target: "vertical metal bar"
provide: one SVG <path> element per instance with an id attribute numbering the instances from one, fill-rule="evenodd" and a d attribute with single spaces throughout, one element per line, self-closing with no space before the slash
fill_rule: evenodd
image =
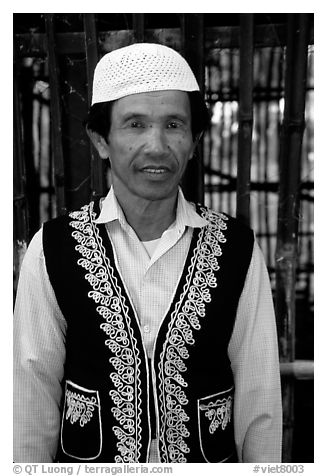
<path id="1" fill-rule="evenodd" d="M 299 188 L 301 176 L 301 152 L 304 124 L 304 119 L 307 67 L 308 27 L 308 14 L 288 14 L 288 32 L 286 56 L 285 105 L 281 136 L 280 159 L 280 179 L 276 260 L 276 309 L 280 343 L 280 358 L 282 362 L 292 362 L 295 358 L 295 296 L 299 211 Z M 287 462 L 291 461 L 294 419 L 294 394 L 293 381 L 287 380 L 283 388 L 284 426 L 284 437 L 283 460 Z"/>
<path id="2" fill-rule="evenodd" d="M 133 13 L 133 26 L 134 34 L 136 42 L 144 42 L 145 37 L 144 24 L 144 13 Z"/>
<path id="3" fill-rule="evenodd" d="M 182 36 L 182 53 L 192 69 L 197 79 L 200 88 L 201 94 L 204 94 L 204 81 L 205 77 L 204 56 L 204 18 L 202 13 L 189 13 L 187 14 L 182 14 L 181 20 Z M 202 146 L 198 146 L 196 153 L 196 157 L 190 161 L 183 180 L 183 187 L 186 197 L 191 201 L 204 203 L 204 174 Z"/>
<path id="4" fill-rule="evenodd" d="M 265 127 L 263 115 L 263 109 L 264 105 L 262 101 L 258 101 L 255 106 L 254 111 L 257 115 L 256 117 L 257 121 L 257 140 L 258 144 L 257 151 L 257 180 L 259 184 L 263 181 L 264 173 L 263 152 L 265 143 L 264 140 L 264 133 Z M 256 217 L 252 216 L 252 225 L 255 230 L 260 241 L 260 244 L 263 250 L 265 247 L 265 242 L 264 215 L 264 211 L 262 205 L 262 197 L 265 191 L 261 190 L 257 192 L 256 200 L 257 202 Z M 257 51 L 255 55 L 256 67 L 257 74 L 261 81 L 258 83 L 262 86 L 263 80 L 260 78 L 265 78 L 265 57 L 263 49 Z M 256 226 L 253 225 L 254 218 L 256 221 Z"/>
<path id="5" fill-rule="evenodd" d="M 45 14 L 45 22 L 47 38 L 47 42 L 49 69 L 50 97 L 51 124 L 52 149 L 54 169 L 54 182 L 56 195 L 57 213 L 59 215 L 66 213 L 65 186 L 64 161 L 62 142 L 62 128 L 61 105 L 60 95 L 59 72 L 56 50 L 54 27 L 54 14 Z"/>
<path id="6" fill-rule="evenodd" d="M 232 161 L 233 156 L 232 145 L 232 107 L 230 107 L 229 112 L 230 116 L 228 121 L 229 123 L 229 127 L 228 134 L 226 138 L 226 158 L 228 163 L 228 171 L 229 181 L 231 185 L 231 183 L 233 166 Z M 229 89 L 232 94 L 233 88 L 233 78 L 234 74 L 233 73 L 234 69 L 233 60 L 234 51 L 230 50 L 228 55 L 229 61 Z M 229 190 L 229 193 L 227 194 L 228 200 L 228 207 L 227 209 L 229 214 L 232 214 L 232 190 Z M 231 106 L 232 100 L 231 98 L 230 102 L 230 106 Z M 228 137 L 228 143 L 227 141 Z"/>
<path id="7" fill-rule="evenodd" d="M 218 100 L 221 105 L 221 114 L 220 119 L 213 132 L 213 133 L 217 134 L 218 140 L 214 142 L 215 147 L 214 148 L 215 155 L 218 172 L 222 172 L 222 163 L 223 149 L 222 145 L 223 141 L 224 117 L 224 104 L 225 104 L 222 92 L 224 91 L 223 79 L 225 76 L 223 73 L 223 58 L 224 52 L 220 51 L 218 56 L 217 61 L 214 65 L 215 76 L 219 79 L 217 88 L 217 92 Z M 217 192 L 217 201 L 219 204 L 219 209 L 224 210 L 223 205 L 223 201 L 224 193 L 221 186 L 223 178 L 219 177 L 219 184 Z"/>
<path id="8" fill-rule="evenodd" d="M 27 205 L 26 188 L 26 173 L 23 152 L 22 122 L 20 109 L 18 87 L 16 77 L 14 74 L 14 82 L 13 86 L 14 98 L 14 107 L 13 109 L 14 117 L 14 175 L 13 179 L 14 191 L 14 204 L 24 203 L 25 205 L 22 207 L 19 205 L 21 215 L 17 217 L 19 220 L 14 230 L 17 234 L 18 238 L 22 238 L 27 241 L 28 239 Z"/>
<path id="9" fill-rule="evenodd" d="M 215 193 L 212 188 L 212 175 L 211 171 L 213 170 L 213 152 L 215 149 L 213 146 L 213 131 L 211 126 L 207 138 L 208 147 L 207 150 L 206 166 L 207 164 L 208 169 L 206 181 L 209 186 L 209 193 L 206 193 L 205 198 L 205 202 L 211 209 L 213 206 L 213 194 Z M 212 73 L 212 66 L 210 63 L 207 67 L 208 80 L 208 84 L 211 92 L 212 87 L 212 83 L 211 79 Z"/>
<path id="10" fill-rule="evenodd" d="M 40 200 L 40 189 L 39 172 L 34 161 L 33 118 L 33 92 L 35 80 L 33 69 L 33 63 L 22 60 L 19 65 L 19 75 L 17 75 L 17 79 L 19 86 L 21 105 L 21 119 L 23 127 L 23 146 L 24 164 L 26 175 L 26 192 L 28 209 L 29 229 L 29 239 L 40 228 L 40 212 L 39 208 Z"/>
<path id="11" fill-rule="evenodd" d="M 225 161 L 225 145 L 226 115 L 226 102 L 227 101 L 223 100 L 221 110 L 221 116 L 219 124 L 220 128 L 219 133 L 220 131 L 219 155 L 219 164 L 218 168 L 219 172 L 223 174 L 222 176 L 226 176 Z M 222 191 L 220 195 L 220 206 L 221 210 L 227 210 L 227 203 L 229 191 L 223 186 Z M 222 67 L 222 71 L 225 71 L 225 60 Z M 222 186 L 225 184 L 225 179 L 221 179 Z M 230 53 L 225 53 L 228 54 Z"/>
<path id="12" fill-rule="evenodd" d="M 97 36 L 95 18 L 94 14 L 87 13 L 83 15 L 85 36 L 85 43 L 87 66 L 88 93 L 88 103 L 91 104 L 92 94 L 92 85 L 94 70 L 99 58 L 98 51 Z"/>
<path id="13" fill-rule="evenodd" d="M 270 99 L 265 104 L 265 143 L 264 166 L 264 178 L 265 184 L 268 184 L 269 179 L 269 175 L 270 143 L 270 136 L 268 131 L 270 124 L 271 117 L 270 112 Z M 266 256 L 268 266 L 271 267 L 272 265 L 272 251 L 271 240 L 270 217 L 269 202 L 270 194 L 269 190 L 264 190 L 264 204 L 265 228 L 267 249 Z M 273 76 L 274 60 L 274 48 L 269 48 L 268 70 L 267 79 L 267 85 L 268 91 L 272 91 Z"/>
<path id="14" fill-rule="evenodd" d="M 95 15 L 87 12 L 83 17 L 84 22 L 85 40 L 86 61 L 88 88 L 88 104 L 91 105 L 92 95 L 92 87 L 94 71 L 97 63 L 99 59 L 96 24 L 95 19 Z M 91 176 L 91 193 L 93 199 L 104 195 L 105 185 L 105 169 L 104 162 L 96 153 L 91 143 L 90 146 L 90 154 L 91 162 L 90 160 Z"/>
<path id="15" fill-rule="evenodd" d="M 24 160 L 22 126 L 20 104 L 17 81 L 17 74 L 14 74 L 14 83 L 13 87 L 14 97 L 14 105 L 13 109 L 14 119 L 14 165 L 13 172 L 14 210 L 13 208 L 14 218 L 13 236 L 14 240 L 14 291 L 16 291 L 21 262 L 27 247 L 29 235 L 28 211 L 26 191 L 26 173 Z M 16 70 L 16 65 L 14 65 Z"/>
<path id="16" fill-rule="evenodd" d="M 240 73 L 239 96 L 239 124 L 238 147 L 238 154 L 237 193 L 237 217 L 248 225 L 250 221 L 249 211 L 250 203 L 250 191 L 251 177 L 250 179 L 251 165 L 252 137 L 253 121 L 253 20 L 253 14 L 240 14 Z"/>
<path id="17" fill-rule="evenodd" d="M 261 132 L 260 115 L 260 102 L 254 104 L 254 121 L 255 135 L 256 139 L 253 144 L 253 159 L 255 164 L 253 169 L 255 174 L 253 178 L 256 182 L 260 183 L 261 179 L 260 143 Z M 252 201 L 253 210 L 252 219 L 252 227 L 256 230 L 257 238 L 261 241 L 260 216 L 260 199 L 256 198 L 257 206 L 255 209 Z M 256 197 L 260 197 L 260 192 L 258 192 Z M 258 63 L 260 61 L 258 57 L 257 59 Z"/>

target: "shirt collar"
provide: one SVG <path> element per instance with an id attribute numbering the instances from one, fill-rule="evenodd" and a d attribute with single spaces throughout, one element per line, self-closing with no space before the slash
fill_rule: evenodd
<path id="1" fill-rule="evenodd" d="M 121 208 L 117 201 L 113 188 L 112 186 L 105 198 L 101 199 L 100 206 L 101 210 L 99 216 L 93 221 L 98 224 L 108 223 L 117 220 L 121 221 L 125 219 Z"/>
<path id="2" fill-rule="evenodd" d="M 201 217 L 197 212 L 194 204 L 186 200 L 180 187 L 179 189 L 178 194 L 178 199 L 176 217 L 176 225 L 181 227 L 188 226 L 194 228 L 201 228 L 208 225 L 208 221 Z"/>
<path id="3" fill-rule="evenodd" d="M 207 225 L 209 223 L 197 213 L 194 204 L 189 202 L 185 199 L 181 188 L 178 189 L 178 199 L 176 217 L 175 225 L 181 229 L 187 226 L 194 228 L 201 228 Z M 121 224 L 127 223 L 123 212 L 118 202 L 113 189 L 112 186 L 106 197 L 101 201 L 101 210 L 98 218 L 94 220 L 96 224 L 101 224 L 111 222 L 118 219 Z"/>

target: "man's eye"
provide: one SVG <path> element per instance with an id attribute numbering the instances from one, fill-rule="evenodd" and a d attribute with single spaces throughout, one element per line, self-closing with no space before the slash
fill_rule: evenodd
<path id="1" fill-rule="evenodd" d="M 134 128 L 140 128 L 144 127 L 144 124 L 138 121 L 132 121 L 130 124 L 131 127 Z"/>
<path id="2" fill-rule="evenodd" d="M 175 121 L 172 121 L 168 123 L 168 128 L 170 128 L 175 129 L 180 127 L 180 124 L 179 123 Z"/>

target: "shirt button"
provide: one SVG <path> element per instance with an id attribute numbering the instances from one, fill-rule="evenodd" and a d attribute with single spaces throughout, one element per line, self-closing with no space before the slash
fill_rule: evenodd
<path id="1" fill-rule="evenodd" d="M 143 328 L 144 333 L 149 333 L 150 331 L 150 327 L 147 325 L 146 324 Z"/>

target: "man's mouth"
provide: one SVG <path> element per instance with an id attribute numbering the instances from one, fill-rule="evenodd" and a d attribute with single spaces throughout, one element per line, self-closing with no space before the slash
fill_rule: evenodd
<path id="1" fill-rule="evenodd" d="M 168 167 L 164 166 L 154 166 L 150 165 L 141 168 L 141 171 L 146 173 L 159 175 L 162 174 L 169 172 L 170 170 Z"/>

